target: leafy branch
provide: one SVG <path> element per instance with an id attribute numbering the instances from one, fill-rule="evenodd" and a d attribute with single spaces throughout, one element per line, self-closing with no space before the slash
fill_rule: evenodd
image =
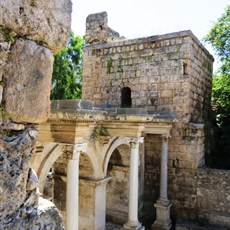
<path id="1" fill-rule="evenodd" d="M 90 136 L 90 142 L 93 142 L 95 144 L 100 138 L 100 137 L 104 136 L 102 137 L 110 137 L 110 135 L 107 128 L 102 125 L 95 127 L 94 128 Z"/>

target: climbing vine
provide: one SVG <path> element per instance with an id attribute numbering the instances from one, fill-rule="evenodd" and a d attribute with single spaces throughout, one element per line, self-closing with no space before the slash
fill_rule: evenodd
<path id="1" fill-rule="evenodd" d="M 90 142 L 93 142 L 95 145 L 96 141 L 98 141 L 99 140 L 101 136 L 106 137 L 110 137 L 110 135 L 107 128 L 102 125 L 95 127 L 94 128 L 90 136 Z"/>
<path id="2" fill-rule="evenodd" d="M 7 29 L 0 25 L 0 40 L 2 40 L 6 42 L 11 42 L 12 44 L 15 40 L 15 38 L 17 35 L 15 32 L 11 31 L 8 29 Z"/>
<path id="3" fill-rule="evenodd" d="M 110 58 L 107 62 L 107 74 L 110 74 L 111 72 L 112 67 L 113 63 L 113 60 L 110 56 Z"/>

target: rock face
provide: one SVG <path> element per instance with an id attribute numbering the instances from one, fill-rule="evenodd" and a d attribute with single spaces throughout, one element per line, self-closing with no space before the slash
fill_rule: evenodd
<path id="1" fill-rule="evenodd" d="M 50 202 L 46 200 L 38 198 L 39 197 L 38 186 L 38 180 L 36 175 L 33 170 L 28 168 L 28 163 L 31 157 L 31 153 L 36 141 L 36 132 L 32 129 L 25 129 L 27 130 L 20 131 L 8 132 L 7 136 L 0 138 L 0 190 L 1 194 L 0 199 L 1 206 L 0 207 L 0 229 L 9 230 L 15 229 L 19 230 L 52 229 L 59 230 L 64 229 L 61 217 L 56 207 Z"/>
<path id="2" fill-rule="evenodd" d="M 43 122 L 48 118 L 50 106 L 50 102 L 49 98 L 51 89 L 51 80 L 53 68 L 53 57 L 52 52 L 57 51 L 64 47 L 70 32 L 71 12 L 71 0 L 53 0 L 49 1 L 37 0 L 5 0 L 0 2 L 0 10 L 1 14 L 0 23 L 0 230 L 60 230 L 64 229 L 61 217 L 57 209 L 52 203 L 44 201 L 39 202 L 38 180 L 36 174 L 29 167 L 29 163 L 36 140 L 36 124 Z"/>
<path id="3" fill-rule="evenodd" d="M 5 219 L 7 223 L 7 216 L 12 215 L 15 211 L 19 209 L 26 200 L 27 199 L 27 195 L 26 191 L 32 191 L 36 186 L 36 179 L 33 187 L 31 185 L 27 189 L 27 184 L 33 182 L 29 179 L 32 179 L 32 172 L 29 172 L 28 163 L 31 156 L 31 152 L 32 148 L 35 143 L 35 140 L 33 136 L 30 136 L 30 130 L 27 131 L 22 131 L 16 132 L 11 136 L 5 136 L 0 139 L 0 169 L 1 171 L 0 178 L 1 200 L 1 209 L 0 216 L 1 220 Z"/>
<path id="4" fill-rule="evenodd" d="M 54 205 L 53 203 L 45 199 L 41 198 L 39 198 L 39 208 L 38 210 L 39 216 L 37 224 L 39 225 L 40 229 L 49 229 L 62 230 L 64 229 L 64 225 L 61 217 L 58 210 Z"/>
<path id="5" fill-rule="evenodd" d="M 2 23 L 5 27 L 10 29 L 21 36 L 27 39 L 38 41 L 42 43 L 53 51 L 60 50 L 65 44 L 70 32 L 71 14 L 71 0 L 61 0 L 57 1 L 53 0 L 48 1 L 40 0 L 16 0 L 12 1 L 8 0 L 0 1 L 0 7 Z"/>
<path id="6" fill-rule="evenodd" d="M 5 107 L 8 114 L 11 119 L 17 122 L 23 122 L 38 123 L 46 121 L 49 115 L 50 105 L 49 94 L 51 90 L 51 82 L 53 66 L 53 55 L 48 49 L 38 45 L 32 41 L 19 39 L 13 46 L 9 56 L 8 63 L 5 70 L 5 80 L 7 87 L 4 92 L 4 99 L 6 107 Z"/>

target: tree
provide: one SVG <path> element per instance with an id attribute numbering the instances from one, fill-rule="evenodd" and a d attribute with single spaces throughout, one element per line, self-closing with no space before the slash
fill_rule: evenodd
<path id="1" fill-rule="evenodd" d="M 212 93 L 214 108 L 217 115 L 217 120 L 218 124 L 222 127 L 230 124 L 230 66 L 230 4 L 226 9 L 224 13 L 217 21 L 209 32 L 207 36 L 205 37 L 205 41 L 209 42 L 213 47 L 219 57 L 221 62 L 221 66 L 216 76 L 213 77 L 213 95 Z"/>
<path id="2" fill-rule="evenodd" d="M 226 9 L 224 13 L 217 21 L 213 26 L 213 27 L 205 38 L 206 41 L 210 43 L 213 47 L 221 62 L 221 66 L 217 73 L 213 77 L 212 98 L 213 108 L 216 114 L 216 123 L 218 126 L 213 126 L 212 128 L 214 137 L 214 141 L 211 143 L 214 143 L 214 148 L 212 148 L 210 157 L 210 166 L 215 167 L 221 168 L 230 169 L 230 4 Z"/>
<path id="3" fill-rule="evenodd" d="M 82 50 L 84 42 L 83 38 L 79 36 L 75 36 L 74 33 L 71 33 L 68 41 L 66 47 L 59 52 L 54 55 L 54 63 L 52 83 L 53 88 L 51 94 L 51 100 L 64 99 L 72 99 L 81 98 L 82 86 Z"/>

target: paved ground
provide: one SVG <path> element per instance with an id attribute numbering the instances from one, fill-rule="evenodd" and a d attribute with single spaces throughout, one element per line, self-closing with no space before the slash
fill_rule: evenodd
<path id="1" fill-rule="evenodd" d="M 113 223 L 107 222 L 106 225 L 106 230 L 119 230 L 123 228 L 121 227 L 123 226 L 119 225 Z"/>

